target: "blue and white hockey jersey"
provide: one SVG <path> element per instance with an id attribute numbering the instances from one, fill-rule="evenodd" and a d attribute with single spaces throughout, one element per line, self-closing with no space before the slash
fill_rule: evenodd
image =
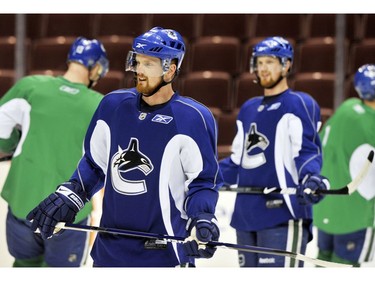
<path id="1" fill-rule="evenodd" d="M 104 97 L 92 119 L 85 140 L 85 153 L 71 179 L 81 183 L 91 198 L 93 194 L 104 186 L 105 190 L 101 226 L 184 237 L 188 235 L 185 229 L 187 220 L 201 212 L 214 213 L 218 197 L 218 189 L 223 183 L 217 160 L 217 130 L 215 120 L 211 112 L 203 105 L 191 99 L 175 93 L 168 103 L 142 110 L 140 106 L 140 96 L 135 89 L 125 89 L 112 92 Z M 111 235 L 99 233 L 93 247 L 92 254 L 95 266 L 174 266 L 192 261 L 183 253 L 182 244 L 168 243 L 167 249 L 145 249 L 145 239 Z"/>
<path id="2" fill-rule="evenodd" d="M 233 141 L 231 156 L 222 160 L 220 166 L 225 183 L 230 185 L 262 187 L 297 187 L 306 174 L 320 174 L 322 164 L 321 149 L 321 144 L 318 133 L 320 125 L 320 108 L 314 99 L 307 94 L 288 90 L 278 95 L 270 97 L 258 97 L 250 99 L 244 103 L 239 112 L 237 120 L 237 133 Z M 298 219 L 302 218 L 312 220 L 312 206 L 303 206 L 298 203 L 295 195 L 270 194 L 266 195 L 244 194 L 237 194 L 234 211 L 232 217 L 231 226 L 241 231 L 257 231 L 284 223 L 291 219 Z"/>

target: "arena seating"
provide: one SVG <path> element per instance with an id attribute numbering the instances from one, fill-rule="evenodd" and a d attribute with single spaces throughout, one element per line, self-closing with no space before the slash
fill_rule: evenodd
<path id="1" fill-rule="evenodd" d="M 249 73 L 249 64 L 253 46 L 263 38 L 276 35 L 286 37 L 295 49 L 295 58 L 290 78 L 290 86 L 307 92 L 316 98 L 322 107 L 322 114 L 325 119 L 335 110 L 333 101 L 336 42 L 336 14 L 194 14 L 184 13 L 178 14 L 156 13 L 154 14 L 26 14 L 25 67 L 27 74 L 39 73 L 60 74 L 66 69 L 66 56 L 70 45 L 77 36 L 100 39 L 106 48 L 110 61 L 110 71 L 106 78 L 94 88 L 105 94 L 117 88 L 134 86 L 133 73 L 126 73 L 124 69 L 127 52 L 131 49 L 133 38 L 154 26 L 159 26 L 176 29 L 184 37 L 187 50 L 178 79 L 173 83 L 174 89 L 193 97 L 209 106 L 222 125 L 249 98 L 263 93 L 261 88 L 254 82 L 254 75 Z M 364 63 L 375 62 L 375 14 L 346 14 L 346 31 L 344 63 L 345 67 L 345 98 L 356 96 L 352 83 L 352 77 L 357 68 Z M 16 14 L 0 14 L 0 78 L 3 83 L 1 91 L 9 87 L 10 75 L 15 70 Z M 221 129 L 219 139 L 226 138 L 227 129 Z M 217 115 L 225 114 L 223 118 Z"/>

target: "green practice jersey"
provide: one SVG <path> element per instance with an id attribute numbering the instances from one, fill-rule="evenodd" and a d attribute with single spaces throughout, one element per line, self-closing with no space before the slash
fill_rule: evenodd
<path id="1" fill-rule="evenodd" d="M 327 176 L 331 184 L 331 189 L 336 189 L 344 186 L 350 182 L 358 173 L 367 159 L 368 154 L 375 146 L 375 110 L 363 104 L 361 100 L 357 98 L 352 98 L 347 100 L 337 109 L 335 113 L 325 124 L 320 134 L 321 135 L 323 151 L 323 160 L 322 175 Z M 328 195 L 319 203 L 313 207 L 314 217 L 314 224 L 320 229 L 328 233 L 335 234 L 345 234 L 369 227 L 374 226 L 374 211 L 375 179 L 374 169 L 372 166 L 368 174 L 355 192 L 349 196 L 345 195 Z"/>
<path id="2" fill-rule="evenodd" d="M 36 75 L 22 78 L 0 99 L 0 151 L 13 153 L 10 170 L 3 187 L 1 195 L 8 204 L 16 217 L 25 219 L 28 213 L 50 194 L 55 191 L 57 186 L 70 178 L 83 154 L 83 141 L 89 123 L 103 95 L 88 88 L 84 84 L 72 83 L 61 77 Z M 90 214 L 92 207 L 90 202 L 77 214 L 76 223 Z"/>

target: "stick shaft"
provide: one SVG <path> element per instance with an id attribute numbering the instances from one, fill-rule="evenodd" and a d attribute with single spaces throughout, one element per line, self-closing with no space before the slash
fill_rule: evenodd
<path id="1" fill-rule="evenodd" d="M 349 195 L 356 191 L 358 187 L 366 176 L 373 161 L 374 156 L 374 152 L 372 149 L 369 153 L 365 163 L 362 167 L 360 171 L 354 179 L 349 183 L 346 186 L 335 189 L 327 190 L 317 190 L 318 194 L 331 195 Z M 219 191 L 227 191 L 239 193 L 258 194 L 290 194 L 288 195 L 296 194 L 297 188 L 293 187 L 282 188 L 278 187 L 237 187 L 223 186 Z"/>
<path id="2" fill-rule="evenodd" d="M 239 193 L 258 194 L 286 194 L 291 195 L 296 194 L 297 190 L 297 188 L 290 187 L 286 188 L 272 187 L 268 187 L 264 188 L 260 187 L 241 187 L 243 186 L 237 187 L 224 186 L 219 190 L 222 191 L 226 191 Z M 332 190 L 319 190 L 319 192 L 317 193 L 328 195 L 347 195 L 349 194 L 349 190 L 348 186 L 346 186 L 341 188 Z"/>
<path id="3" fill-rule="evenodd" d="M 274 255 L 278 255 L 292 258 L 324 267 L 352 267 L 349 265 L 345 265 L 337 263 L 329 262 L 324 261 L 308 257 L 304 255 L 299 254 L 282 250 L 254 246 L 234 244 L 222 242 L 214 241 L 209 241 L 206 245 L 234 250 L 256 253 L 260 253 Z M 93 226 L 72 224 L 68 223 L 58 223 L 55 227 L 59 228 L 79 231 L 92 232 L 99 232 L 116 235 L 122 235 L 130 237 L 146 238 L 153 239 L 157 239 L 164 240 L 168 242 L 172 242 L 183 243 L 185 239 L 182 237 L 165 235 L 153 233 L 144 232 L 128 230 L 111 228 L 106 228 Z"/>

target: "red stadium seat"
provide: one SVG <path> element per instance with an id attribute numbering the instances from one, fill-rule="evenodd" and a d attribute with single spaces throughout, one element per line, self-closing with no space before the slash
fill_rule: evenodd
<path id="1" fill-rule="evenodd" d="M 190 71 L 221 71 L 228 72 L 230 75 L 235 76 L 239 74 L 240 70 L 240 61 L 241 45 L 239 39 L 234 37 L 210 36 L 208 37 L 200 37 L 195 41 L 191 45 Z"/>
<path id="2" fill-rule="evenodd" d="M 183 80 L 183 85 L 181 91 L 181 95 L 188 96 L 202 103 L 208 107 L 211 108 L 214 114 L 233 109 L 232 108 L 231 94 L 232 86 L 232 81 L 231 77 L 227 72 L 207 71 L 200 72 L 191 72 L 186 75 Z"/>
<path id="3" fill-rule="evenodd" d="M 354 74 L 353 74 L 346 78 L 345 83 L 345 99 L 346 99 L 354 97 L 359 98 L 358 94 L 355 89 L 354 86 L 353 82 L 354 80 Z"/>
<path id="4" fill-rule="evenodd" d="M 307 17 L 307 27 L 306 34 L 307 38 L 322 37 L 335 37 L 336 31 L 336 14 L 308 14 Z M 346 34 L 346 38 L 351 41 L 359 40 L 360 36 L 359 32 L 359 28 L 361 20 L 359 15 L 347 14 L 345 17 L 346 24 L 345 26 Z"/>
<path id="5" fill-rule="evenodd" d="M 123 36 L 134 37 L 138 36 L 143 33 L 148 29 L 147 23 L 148 15 L 146 14 L 98 14 L 94 16 L 95 29 L 94 32 L 94 37 L 112 36 L 110 35 Z"/>
<path id="6" fill-rule="evenodd" d="M 16 28 L 15 30 L 16 22 L 16 15 L 14 14 L 0 14 L 0 37 L 16 36 L 15 35 L 15 34 Z"/>
<path id="7" fill-rule="evenodd" d="M 110 92 L 116 90 L 120 89 L 124 87 L 124 72 L 118 71 L 109 71 L 105 77 L 99 80 L 97 84 L 93 87 L 93 89 L 105 95 Z"/>
<path id="8" fill-rule="evenodd" d="M 366 39 L 375 38 L 375 28 L 374 30 L 375 22 L 375 14 L 366 14 L 368 15 L 363 15 L 363 39 Z"/>
<path id="9" fill-rule="evenodd" d="M 365 64 L 371 63 L 375 63 L 375 38 L 368 38 L 370 39 L 365 39 L 358 43 L 354 44 L 353 45 L 350 52 L 349 73 L 350 74 L 348 75 L 353 74 L 357 71 L 359 67 Z"/>
<path id="10" fill-rule="evenodd" d="M 39 39 L 33 41 L 30 63 L 30 71 L 37 70 L 45 70 L 49 69 L 54 70 L 59 70 L 63 71 L 67 69 L 66 61 L 70 48 L 76 37 L 70 37 L 58 36 L 60 37 L 46 38 Z"/>
<path id="11" fill-rule="evenodd" d="M 221 159 L 230 155 L 231 153 L 231 147 L 232 143 L 237 131 L 236 121 L 238 112 L 238 110 L 234 110 L 230 112 L 223 112 L 217 116 L 218 130 L 218 158 Z"/>
<path id="12" fill-rule="evenodd" d="M 132 48 L 133 41 L 133 37 L 125 36 L 119 36 L 114 35 L 110 36 L 101 37 L 97 38 L 102 42 L 106 50 L 109 62 L 109 69 L 111 70 L 125 72 L 125 66 L 126 58 L 128 53 Z"/>
<path id="13" fill-rule="evenodd" d="M 335 63 L 336 43 L 336 39 L 332 37 L 319 37 L 307 39 L 304 43 L 300 44 L 296 51 L 295 61 L 294 65 L 296 68 L 296 73 L 309 72 L 335 72 Z M 345 40 L 344 51 L 344 65 L 347 65 L 348 61 L 349 44 L 348 40 Z"/>
<path id="14" fill-rule="evenodd" d="M 264 94 L 264 89 L 256 83 L 256 75 L 249 72 L 244 72 L 237 78 L 236 79 L 234 83 L 234 107 L 237 108 L 241 107 L 244 103 L 244 102 L 253 97 L 258 96 L 263 96 Z"/>
<path id="15" fill-rule="evenodd" d="M 250 23 L 251 15 L 247 14 L 202 14 L 201 17 L 200 32 L 200 36 L 220 36 L 235 37 L 242 41 L 247 40 L 250 36 Z"/>
<path id="16" fill-rule="evenodd" d="M 306 73 L 298 74 L 294 77 L 293 90 L 305 92 L 311 95 L 316 100 L 319 105 L 321 109 L 321 113 L 323 122 L 329 118 L 333 114 L 334 110 L 334 102 L 335 80 L 335 74 L 331 73 Z"/>
<path id="17" fill-rule="evenodd" d="M 293 38 L 298 42 L 304 39 L 304 31 L 303 33 L 304 22 L 307 16 L 303 14 L 258 14 L 254 16 L 254 23 L 253 21 L 254 31 L 251 37 L 260 37 L 281 36 L 285 38 Z"/>
<path id="18" fill-rule="evenodd" d="M 15 77 L 15 72 L 12 70 L 0 70 L 0 98 L 13 86 Z"/>
<path id="19" fill-rule="evenodd" d="M 6 37 L 0 37 L 0 69 L 16 70 L 15 69 L 15 56 L 17 39 L 13 36 L 10 36 Z M 25 47 L 25 54 L 26 70 L 27 72 L 27 67 L 30 57 L 30 48 L 31 42 L 29 39 L 25 39 L 25 44 L 24 49 Z"/>
<path id="20" fill-rule="evenodd" d="M 180 33 L 187 41 L 191 41 L 195 39 L 198 35 L 198 14 L 151 14 L 150 17 L 150 23 L 151 27 L 159 26 L 164 28 L 173 29 Z"/>
<path id="21" fill-rule="evenodd" d="M 82 36 L 90 39 L 93 37 L 94 15 L 92 14 L 42 14 L 42 26 L 41 37 L 71 36 L 74 37 Z"/>

